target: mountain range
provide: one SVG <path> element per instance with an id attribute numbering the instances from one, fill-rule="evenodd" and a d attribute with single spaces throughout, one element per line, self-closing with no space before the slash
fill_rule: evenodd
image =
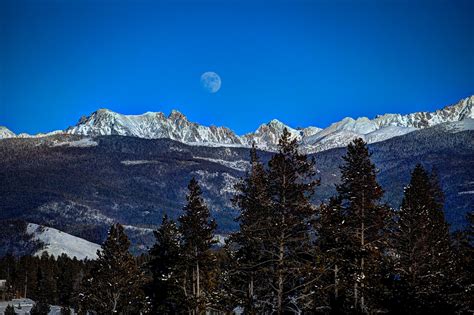
<path id="1" fill-rule="evenodd" d="M 320 152 L 328 149 L 346 146 L 349 142 L 358 137 L 365 139 L 369 143 L 374 143 L 446 122 L 460 121 L 467 118 L 474 118 L 474 95 L 461 100 L 455 104 L 447 106 L 434 112 L 418 112 L 405 115 L 397 114 L 388 114 L 380 115 L 372 119 L 365 117 L 355 119 L 348 117 L 332 124 L 326 128 L 310 127 L 294 129 L 275 119 L 265 124 L 260 125 L 255 132 L 239 136 L 227 127 L 205 126 L 189 121 L 186 116 L 174 109 L 168 116 L 161 112 L 148 112 L 141 115 L 124 115 L 105 109 L 100 109 L 87 116 L 82 117 L 76 125 L 63 130 L 32 136 L 25 134 L 16 135 L 5 127 L 0 127 L 0 138 L 25 137 L 39 137 L 61 133 L 89 136 L 95 136 L 116 135 L 137 137 L 147 139 L 170 139 L 193 145 L 216 146 L 228 146 L 249 147 L 254 143 L 263 150 L 275 151 L 278 140 L 285 127 L 299 141 L 302 149 L 308 153 Z"/>
<path id="2" fill-rule="evenodd" d="M 140 253 L 153 243 L 153 229 L 158 226 L 164 212 L 176 220 L 185 202 L 186 186 L 191 177 L 196 177 L 202 186 L 205 199 L 218 223 L 218 233 L 224 235 L 235 230 L 238 226 L 235 220 L 238 213 L 230 200 L 235 193 L 234 186 L 249 168 L 249 146 L 253 141 L 260 147 L 259 155 L 264 163 L 270 159 L 280 134 L 287 126 L 276 120 L 260 126 L 255 133 L 238 136 L 227 128 L 202 126 L 188 121 L 184 115 L 174 110 L 168 117 L 161 113 L 150 113 L 134 116 L 118 114 L 107 110 L 101 110 L 83 118 L 76 125 L 61 131 L 33 136 L 22 134 L 16 135 L 5 128 L 0 128 L 0 205 L 0 220 L 20 220 L 27 223 L 30 230 L 36 224 L 50 227 L 32 234 L 36 240 L 51 244 L 64 232 L 99 245 L 113 222 L 122 222 L 131 240 L 134 253 Z M 405 186 L 416 163 L 421 163 L 428 169 L 437 171 L 445 196 L 445 215 L 453 230 L 464 226 L 466 212 L 471 211 L 474 203 L 474 120 L 472 107 L 474 100 L 472 95 L 456 104 L 431 113 L 417 113 L 406 115 L 388 114 L 374 118 L 344 119 L 324 129 L 313 127 L 289 130 L 316 162 L 317 177 L 321 179 L 321 185 L 317 187 L 313 202 L 319 204 L 333 195 L 340 176 L 339 169 L 345 150 L 344 146 L 355 137 L 362 137 L 369 142 L 373 160 L 379 170 L 377 178 L 385 192 L 385 200 L 394 208 L 399 207 Z M 9 239 L 3 242 L 20 251 L 24 246 Z M 69 238 L 74 244 L 80 240 Z M 46 247 L 52 253 L 56 248 Z M 67 250 L 67 244 L 61 244 Z"/>

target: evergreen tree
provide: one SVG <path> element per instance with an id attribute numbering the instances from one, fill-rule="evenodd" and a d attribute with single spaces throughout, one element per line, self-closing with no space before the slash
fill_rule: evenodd
<path id="1" fill-rule="evenodd" d="M 263 165 L 258 158 L 254 144 L 250 153 L 251 166 L 250 173 L 236 185 L 237 194 L 233 199 L 234 204 L 240 209 L 240 215 L 237 220 L 240 224 L 240 230 L 231 236 L 231 242 L 236 248 L 232 261 L 233 265 L 230 274 L 232 275 L 231 294 L 244 309 L 246 314 L 255 314 L 260 313 L 268 306 L 262 302 L 270 299 L 267 288 L 269 287 L 268 269 L 271 265 L 265 250 L 265 245 L 274 238 L 269 228 L 271 221 L 271 200 L 269 192 L 267 175 Z"/>
<path id="2" fill-rule="evenodd" d="M 72 305 L 73 296 L 74 292 L 74 287 L 76 280 L 76 278 L 80 272 L 82 266 L 80 262 L 75 258 L 71 259 L 65 254 L 63 254 L 57 258 L 56 268 L 57 272 L 57 286 L 56 284 L 58 294 L 57 299 L 60 305 Z"/>
<path id="3" fill-rule="evenodd" d="M 196 179 L 192 178 L 188 186 L 187 203 L 184 208 L 184 213 L 179 219 L 179 230 L 182 236 L 183 264 L 184 262 L 182 285 L 183 290 L 187 303 L 186 303 L 189 313 L 197 315 L 202 313 L 211 301 L 212 295 L 212 289 L 215 284 L 212 279 L 212 275 L 214 271 L 215 261 L 211 248 L 216 243 L 214 240 L 214 232 L 217 226 L 215 220 L 210 218 L 210 212 L 202 197 L 202 191 Z"/>
<path id="4" fill-rule="evenodd" d="M 96 260 L 84 287 L 87 289 L 84 295 L 84 302 L 90 309 L 100 313 L 139 313 L 143 306 L 144 298 L 142 290 L 143 280 L 143 275 L 139 270 L 135 260 L 129 251 L 130 242 L 124 232 L 124 228 L 119 224 L 114 224 L 110 229 L 108 236 L 98 253 L 98 259 Z"/>
<path id="5" fill-rule="evenodd" d="M 16 315 L 14 307 L 9 304 L 8 304 L 6 308 L 5 307 L 4 315 Z"/>
<path id="6" fill-rule="evenodd" d="M 342 314 L 348 312 L 348 309 L 344 309 L 346 300 L 345 293 L 350 282 L 347 278 L 350 274 L 350 270 L 348 267 L 351 263 L 352 253 L 350 244 L 348 227 L 342 205 L 340 199 L 332 197 L 327 204 L 320 205 L 320 216 L 316 228 L 318 235 L 318 246 L 321 253 L 323 279 L 318 283 L 320 288 L 316 297 L 320 299 L 315 301 L 315 305 L 328 305 L 332 314 Z"/>
<path id="7" fill-rule="evenodd" d="M 44 303 L 53 304 L 57 301 L 57 291 L 55 275 L 55 261 L 54 257 L 50 257 L 47 252 L 43 252 L 41 258 L 37 267 L 36 280 L 37 278 L 36 292 L 32 295 L 33 299 Z"/>
<path id="8" fill-rule="evenodd" d="M 474 211 L 472 210 L 466 215 L 467 221 L 467 226 L 464 232 L 465 238 L 461 246 L 462 250 L 460 251 L 458 264 L 460 267 L 460 272 L 462 275 L 461 287 L 465 290 L 464 291 L 460 298 L 459 304 L 461 309 L 466 310 L 464 309 L 473 310 L 474 308 L 474 299 L 471 297 L 474 296 Z"/>
<path id="9" fill-rule="evenodd" d="M 267 227 L 269 235 L 273 236 L 265 246 L 265 251 L 271 265 L 268 269 L 270 278 L 272 282 L 269 287 L 270 292 L 273 299 L 266 302 L 272 305 L 274 313 L 281 314 L 288 312 L 300 312 L 306 308 L 312 290 L 311 285 L 315 283 L 313 245 L 311 241 L 311 222 L 315 214 L 315 207 L 311 204 L 310 199 L 320 181 L 314 180 L 315 173 L 314 160 L 298 152 L 297 140 L 292 138 L 286 127 L 279 141 L 279 150 L 271 159 L 268 164 L 268 189 L 271 200 L 271 220 Z"/>
<path id="10" fill-rule="evenodd" d="M 469 242 L 469 224 L 466 230 L 454 232 L 452 239 L 453 239 L 453 249 L 456 269 L 453 273 L 455 277 L 451 280 L 454 285 L 451 287 L 454 287 L 451 293 L 453 297 L 453 303 L 456 307 L 456 311 L 460 313 L 465 313 L 474 308 L 474 301 L 472 297 L 474 294 L 474 249 L 473 244 Z M 468 223 L 473 216 L 468 213 L 467 216 Z"/>
<path id="11" fill-rule="evenodd" d="M 68 307 L 62 307 L 60 313 L 61 311 L 61 315 L 71 315 L 72 313 L 71 309 Z"/>
<path id="12" fill-rule="evenodd" d="M 153 312 L 156 314 L 175 314 L 181 312 L 184 301 L 183 292 L 181 286 L 182 271 L 180 267 L 182 258 L 180 246 L 180 236 L 176 224 L 165 215 L 163 218 L 160 228 L 154 232 L 156 242 L 149 252 L 150 259 L 148 263 L 148 267 L 152 276 L 152 281 L 149 287 L 149 295 L 152 302 Z"/>
<path id="13" fill-rule="evenodd" d="M 30 315 L 48 315 L 51 309 L 49 304 L 45 303 L 46 302 L 39 301 L 32 307 L 30 311 Z"/>
<path id="14" fill-rule="evenodd" d="M 379 294 L 385 290 L 382 286 L 385 275 L 386 258 L 387 260 L 386 250 L 388 246 L 390 227 L 392 216 L 388 207 L 380 202 L 384 192 L 376 179 L 376 168 L 370 159 L 370 155 L 367 145 L 362 139 L 358 138 L 348 145 L 346 154 L 343 158 L 344 163 L 340 168 L 342 178 L 340 184 L 336 187 L 347 225 L 344 231 L 349 244 L 347 250 L 350 254 L 347 267 L 347 279 L 351 281 L 352 290 L 345 293 L 352 298 L 352 312 L 361 312 L 368 313 L 380 309 L 383 298 Z"/>
<path id="15" fill-rule="evenodd" d="M 400 293 L 403 304 L 409 313 L 442 312 L 448 311 L 449 298 L 446 290 L 453 274 L 454 261 L 450 243 L 449 228 L 444 218 L 443 207 L 443 195 L 435 176 L 428 174 L 419 163 L 412 172 L 410 183 L 405 189 L 404 196 L 398 216 L 398 231 L 396 247 L 398 260 L 397 265 L 397 271 L 402 281 Z"/>

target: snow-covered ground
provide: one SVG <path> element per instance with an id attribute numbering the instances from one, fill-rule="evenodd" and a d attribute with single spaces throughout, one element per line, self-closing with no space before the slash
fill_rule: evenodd
<path id="1" fill-rule="evenodd" d="M 5 310 L 8 305 L 12 305 L 15 309 L 15 313 L 18 315 L 29 315 L 30 311 L 34 304 L 34 301 L 30 299 L 23 298 L 21 299 L 15 299 L 8 301 L 0 301 L 0 315 L 4 315 Z M 51 306 L 51 309 L 48 315 L 60 315 L 61 313 L 61 307 L 57 306 Z"/>
<path id="2" fill-rule="evenodd" d="M 45 251 L 49 254 L 57 257 L 64 253 L 72 258 L 75 257 L 82 260 L 86 258 L 91 259 L 97 259 L 97 251 L 101 247 L 97 244 L 93 243 L 78 237 L 73 236 L 69 234 L 56 229 L 43 226 L 32 223 L 28 223 L 27 230 L 28 234 L 33 234 L 33 239 L 41 241 L 45 244 L 44 248 L 35 253 L 36 256 L 40 256 Z"/>

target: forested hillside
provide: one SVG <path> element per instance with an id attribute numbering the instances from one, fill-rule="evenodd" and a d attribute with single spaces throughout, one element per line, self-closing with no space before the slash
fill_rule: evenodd
<path id="1" fill-rule="evenodd" d="M 175 219 L 181 214 L 187 182 L 194 176 L 201 183 L 205 200 L 208 204 L 212 215 L 219 224 L 218 233 L 226 234 L 237 229 L 235 219 L 237 213 L 231 201 L 236 184 L 249 168 L 249 150 L 242 148 L 191 146 L 169 140 L 148 140 L 128 137 L 112 136 L 85 138 L 78 136 L 55 135 L 49 137 L 33 139 L 5 139 L 0 142 L 0 178 L 3 184 L 0 188 L 0 219 L 20 219 L 53 227 L 99 244 L 104 240 L 108 226 L 114 222 L 123 222 L 133 244 L 152 244 L 151 229 L 159 226 L 163 213 Z M 369 146 L 377 169 L 377 178 L 385 192 L 383 199 L 393 207 L 400 206 L 404 187 L 408 181 L 410 172 L 417 163 L 422 163 L 426 169 L 437 171 L 445 196 L 445 214 L 453 229 L 463 227 L 465 214 L 474 202 L 474 185 L 472 181 L 474 177 L 474 130 L 453 129 L 457 125 L 447 124 L 421 130 Z M 315 178 L 321 179 L 321 184 L 316 190 L 311 202 L 318 204 L 333 195 L 340 177 L 339 168 L 345 149 L 333 149 L 310 156 L 315 158 Z M 259 151 L 262 161 L 268 161 L 271 156 L 271 152 Z M 147 247 L 142 247 L 135 250 L 140 251 Z"/>

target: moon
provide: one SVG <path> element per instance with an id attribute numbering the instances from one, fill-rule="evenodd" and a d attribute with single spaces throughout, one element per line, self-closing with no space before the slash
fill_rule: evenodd
<path id="1" fill-rule="evenodd" d="M 206 72 L 201 75 L 200 81 L 204 89 L 210 93 L 216 93 L 220 89 L 222 81 L 218 74 L 214 72 Z"/>

